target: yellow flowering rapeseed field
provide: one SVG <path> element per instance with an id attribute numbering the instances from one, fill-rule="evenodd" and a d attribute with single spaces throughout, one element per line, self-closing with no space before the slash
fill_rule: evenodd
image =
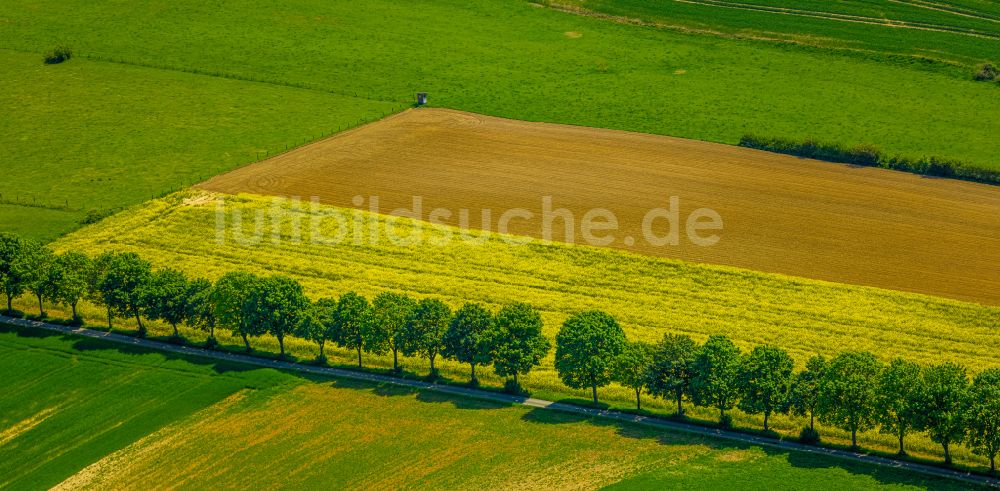
<path id="1" fill-rule="evenodd" d="M 246 270 L 261 274 L 288 274 L 301 282 L 310 298 L 336 297 L 352 289 L 370 298 L 384 290 L 402 291 L 417 297 L 437 297 L 456 308 L 471 300 L 495 309 L 506 303 L 524 300 L 542 311 L 547 336 L 553 337 L 561 324 L 571 313 L 601 308 L 617 318 L 632 340 L 656 341 L 666 333 L 684 333 L 702 342 L 711 334 L 726 334 L 745 350 L 766 342 L 787 349 L 800 365 L 813 354 L 833 355 L 846 350 L 869 350 L 884 360 L 899 356 L 925 364 L 953 361 L 967 365 L 972 372 L 1000 364 L 1000 308 L 908 293 L 838 284 L 718 266 L 686 263 L 610 249 L 536 241 L 520 246 L 497 234 L 476 241 L 442 240 L 456 229 L 358 211 L 251 195 L 223 195 L 188 190 L 146 203 L 67 236 L 53 244 L 58 251 L 75 250 L 94 255 L 106 250 L 136 251 L 159 267 L 175 267 L 194 277 L 215 278 L 231 270 Z M 549 397 L 578 396 L 560 383 L 550 355 L 523 383 L 537 394 Z M 602 390 L 602 399 L 625 407 L 634 396 L 626 389 L 613 387 Z M 292 354 L 304 359 L 315 356 L 315 348 L 302 339 L 289 343 Z M 468 369 L 455 363 L 441 363 L 445 376 L 461 380 Z M 421 233 L 421 241 L 400 245 L 388 239 L 386 229 L 399 238 Z M 367 366 L 391 366 L 391 356 L 365 356 Z M 422 373 L 427 361 L 407 358 L 407 369 Z M 351 354 L 327 350 L 333 362 L 349 362 Z M 500 381 L 483 370 L 483 383 L 501 385 Z M 102 311 L 90 306 L 93 323 L 100 323 Z M 321 243 L 320 235 L 331 238 L 343 232 L 338 243 Z M 255 343 L 266 350 L 274 342 L 263 338 Z M 799 423 L 775 424 L 795 432 Z M 262 218 L 259 237 L 253 238 L 257 218 Z"/>

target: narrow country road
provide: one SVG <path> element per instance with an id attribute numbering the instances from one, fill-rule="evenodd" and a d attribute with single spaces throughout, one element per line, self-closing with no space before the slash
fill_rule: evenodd
<path id="1" fill-rule="evenodd" d="M 644 425 L 720 439 L 807 453 L 817 454 L 876 465 L 906 470 L 976 484 L 1000 488 L 1000 479 L 910 462 L 905 462 L 858 452 L 816 447 L 731 431 L 703 427 L 655 417 L 636 415 L 613 410 L 604 410 L 538 399 L 469 388 L 437 384 L 345 369 L 313 366 L 171 344 L 89 329 L 64 326 L 8 317 L 0 315 L 0 322 L 21 327 L 41 329 L 142 347 L 162 351 L 277 369 L 383 384 L 389 384 L 490 401 L 520 405 Z"/>

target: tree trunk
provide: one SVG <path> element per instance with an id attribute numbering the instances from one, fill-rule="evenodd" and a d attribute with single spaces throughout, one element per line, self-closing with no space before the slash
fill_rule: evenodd
<path id="1" fill-rule="evenodd" d="M 362 350 L 360 346 L 357 349 L 358 369 L 362 368 Z"/>
<path id="2" fill-rule="evenodd" d="M 39 316 L 44 318 L 45 313 L 43 307 L 42 295 L 40 293 L 38 294 L 37 295 L 39 308 L 40 312 Z"/>
<path id="3" fill-rule="evenodd" d="M 904 433 L 901 429 L 898 434 L 898 440 L 899 446 L 898 451 L 898 455 L 903 456 L 907 455 L 906 454 L 904 447 Z"/>
<path id="4" fill-rule="evenodd" d="M 321 359 L 325 359 L 324 352 L 325 341 L 321 341 L 318 343 L 319 347 L 319 358 Z"/>
<path id="5" fill-rule="evenodd" d="M 810 430 L 815 431 L 814 427 L 814 423 L 815 415 L 813 411 L 810 411 Z"/>
<path id="6" fill-rule="evenodd" d="M 857 440 L 856 438 L 857 430 L 856 428 L 852 428 L 851 444 L 851 448 L 853 449 L 857 449 Z"/>
<path id="7" fill-rule="evenodd" d="M 73 320 L 75 320 L 78 318 L 77 309 L 77 303 L 75 302 L 74 301 L 71 305 Z"/>
<path id="8" fill-rule="evenodd" d="M 399 372 L 398 357 L 398 348 L 395 346 L 393 346 L 393 371 L 395 372 Z"/>
<path id="9" fill-rule="evenodd" d="M 279 355 L 280 359 L 285 357 L 285 352 L 283 344 L 283 335 L 278 335 L 277 339 L 279 343 Z"/>
<path id="10" fill-rule="evenodd" d="M 248 353 L 252 351 L 252 349 L 249 342 L 248 337 L 246 334 L 241 332 L 240 334 L 244 342 L 245 346 L 245 351 Z"/>
<path id="11" fill-rule="evenodd" d="M 594 404 L 598 404 L 597 390 L 597 386 L 595 383 L 592 387 L 592 396 Z"/>
<path id="12" fill-rule="evenodd" d="M 177 326 L 177 324 L 172 322 L 173 332 L 174 330 L 174 336 L 175 338 L 179 338 L 179 332 Z"/>
<path id="13" fill-rule="evenodd" d="M 12 296 L 9 291 L 8 293 L 7 291 L 7 313 L 11 313 L 12 311 Z"/>
<path id="14" fill-rule="evenodd" d="M 765 411 L 764 413 L 764 417 L 763 428 L 766 433 L 769 429 L 769 421 L 770 411 Z"/>
<path id="15" fill-rule="evenodd" d="M 946 441 L 945 443 L 942 443 L 945 459 L 945 465 L 951 465 L 952 461 L 951 456 L 949 450 L 949 445 Z"/>
<path id="16" fill-rule="evenodd" d="M 990 472 L 995 474 L 996 473 L 995 454 L 990 456 Z"/>
<path id="17" fill-rule="evenodd" d="M 640 387 L 635 389 L 636 394 L 637 410 L 641 410 L 641 391 Z"/>
<path id="18" fill-rule="evenodd" d="M 112 323 L 113 319 L 113 315 L 112 310 L 110 306 L 107 307 L 107 311 L 108 327 L 109 331 L 113 329 L 113 325 Z"/>
<path id="19" fill-rule="evenodd" d="M 435 362 L 436 354 L 433 354 L 429 356 L 430 366 L 430 374 L 428 374 L 432 377 L 434 376 L 436 371 L 435 366 Z"/>
<path id="20" fill-rule="evenodd" d="M 470 383 L 473 385 L 477 385 L 477 380 L 475 371 L 476 367 L 476 363 L 470 363 L 471 368 Z"/>
<path id="21" fill-rule="evenodd" d="M 515 387 L 519 387 L 518 379 L 518 375 L 516 371 L 515 371 L 513 375 L 513 379 Z"/>
<path id="22" fill-rule="evenodd" d="M 683 394 L 681 391 L 677 391 L 676 395 L 677 405 L 677 411 L 676 415 L 678 416 L 682 416 L 683 415 L 683 411 L 682 402 Z"/>
<path id="23" fill-rule="evenodd" d="M 138 328 L 138 337 L 146 337 L 146 328 L 142 323 L 140 315 L 137 307 L 133 307 L 134 316 L 137 322 Z"/>

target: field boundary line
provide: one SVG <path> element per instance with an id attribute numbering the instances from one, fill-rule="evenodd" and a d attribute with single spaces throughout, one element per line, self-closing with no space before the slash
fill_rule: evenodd
<path id="1" fill-rule="evenodd" d="M 1000 480 L 983 475 L 911 462 L 900 461 L 867 453 L 812 446 L 726 430 L 710 428 L 668 420 L 664 418 L 632 414 L 616 410 L 591 408 L 572 404 L 469 388 L 432 383 L 340 368 L 315 366 L 181 345 L 177 345 L 80 327 L 72 327 L 4 316 L 0 313 L 0 322 L 20 327 L 33 328 L 147 348 L 160 351 L 309 374 L 381 384 L 388 384 L 470 398 L 529 407 L 641 425 L 713 438 L 793 451 L 809 453 L 885 467 L 907 470 L 927 475 L 993 487 L 1000 489 Z"/>

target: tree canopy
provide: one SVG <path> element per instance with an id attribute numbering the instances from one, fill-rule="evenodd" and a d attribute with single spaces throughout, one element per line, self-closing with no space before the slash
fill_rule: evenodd
<path id="1" fill-rule="evenodd" d="M 764 414 L 763 426 L 765 431 L 769 431 L 769 420 L 772 413 L 779 412 L 785 412 L 787 396 L 792 381 L 793 361 L 786 351 L 773 346 L 765 345 L 755 347 L 742 362 L 740 370 L 740 383 L 742 390 L 742 396 L 738 407 L 748 414 Z"/>
<path id="2" fill-rule="evenodd" d="M 613 380 L 624 386 L 634 390 L 636 397 L 636 409 L 641 411 L 641 394 L 649 379 L 649 372 L 653 357 L 654 346 L 647 342 L 637 341 L 636 342 L 626 343 L 623 349 L 613 362 L 611 370 Z"/>
<path id="3" fill-rule="evenodd" d="M 917 426 L 927 432 L 930 439 L 942 446 L 946 464 L 951 464 L 950 448 L 952 444 L 961 443 L 967 434 L 966 415 L 963 405 L 967 401 L 969 386 L 968 376 L 964 367 L 950 362 L 926 368 L 923 372 L 923 383 L 916 402 Z"/>
<path id="4" fill-rule="evenodd" d="M 830 361 L 820 386 L 818 411 L 821 421 L 850 432 L 852 436 L 852 447 L 857 447 L 857 432 L 873 428 L 877 421 L 877 410 L 876 403 L 879 379 L 882 368 L 880 363 L 868 352 L 846 352 L 837 356 Z"/>
<path id="5" fill-rule="evenodd" d="M 217 322 L 213 300 L 214 284 L 208 279 L 195 279 L 188 283 L 184 308 L 184 320 L 187 325 L 208 332 L 206 346 L 211 348 L 217 345 L 214 332 Z"/>
<path id="6" fill-rule="evenodd" d="M 263 326 L 248 321 L 246 306 L 251 292 L 262 279 L 255 275 L 245 272 L 228 272 L 218 279 L 212 292 L 212 300 L 215 310 L 215 316 L 218 324 L 231 330 L 233 335 L 238 335 L 242 338 L 247 352 L 251 351 L 250 337 L 258 336 L 267 332 Z"/>
<path id="7" fill-rule="evenodd" d="M 388 346 L 388 341 L 382 330 L 377 328 L 373 323 L 371 307 L 366 298 L 351 291 L 341 296 L 333 315 L 333 321 L 336 343 L 345 349 L 356 350 L 358 367 L 362 367 L 362 350 L 377 354 L 384 353 Z"/>
<path id="8" fill-rule="evenodd" d="M 727 337 L 713 334 L 696 353 L 692 366 L 692 378 L 690 384 L 691 398 L 696 405 L 714 407 L 720 410 L 720 422 L 725 426 L 728 422 L 725 412 L 735 406 L 740 394 L 739 376 L 740 366 L 740 349 Z"/>
<path id="9" fill-rule="evenodd" d="M 478 382 L 475 371 L 476 366 L 489 364 L 491 360 L 490 332 L 494 327 L 494 317 L 485 307 L 475 303 L 467 303 L 456 312 L 444 336 L 442 353 L 444 357 L 453 359 L 470 365 L 470 382 L 475 386 Z"/>
<path id="10" fill-rule="evenodd" d="M 58 270 L 55 255 L 50 249 L 35 241 L 23 241 L 21 250 L 16 267 L 20 272 L 24 288 L 36 296 L 38 303 L 40 317 L 45 317 L 43 300 L 52 300 L 56 299 Z"/>
<path id="11" fill-rule="evenodd" d="M 372 300 L 373 322 L 385 331 L 390 349 L 393 354 L 393 370 L 399 372 L 398 355 L 401 351 L 405 353 L 412 352 L 406 345 L 407 338 L 404 333 L 416 307 L 416 301 L 407 295 L 388 291 L 379 294 Z"/>
<path id="12" fill-rule="evenodd" d="M 676 400 L 677 408 L 676 415 L 680 417 L 683 413 L 682 401 L 685 394 L 689 394 L 690 382 L 692 376 L 691 369 L 699 346 L 687 335 L 665 334 L 661 341 L 655 346 L 652 356 L 652 360 L 648 376 L 647 386 L 650 393 L 655 396 L 665 398 L 672 398 Z"/>
<path id="13" fill-rule="evenodd" d="M 787 404 L 791 413 L 800 416 L 806 416 L 810 418 L 809 430 L 815 433 L 815 419 L 820 397 L 820 388 L 827 369 L 827 361 L 822 355 L 817 355 L 810 358 L 807 362 L 804 370 L 795 375 L 790 388 Z"/>
<path id="14" fill-rule="evenodd" d="M 187 311 L 187 297 L 189 285 L 187 277 L 180 271 L 170 268 L 154 271 L 140 293 L 143 313 L 148 320 L 162 320 L 170 324 L 173 329 L 173 337 L 179 338 L 178 324 L 184 321 Z"/>
<path id="15" fill-rule="evenodd" d="M 514 386 L 519 388 L 518 374 L 527 374 L 551 349 L 550 341 L 542 334 L 543 323 L 540 313 L 530 305 L 523 303 L 515 303 L 503 307 L 496 316 L 490 343 L 493 349 L 491 354 L 495 373 L 502 377 L 512 377 Z"/>
<path id="16" fill-rule="evenodd" d="M 245 323 L 258 326 L 264 331 L 271 334 L 279 341 L 279 357 L 285 357 L 284 340 L 285 336 L 291 334 L 298 325 L 302 316 L 309 304 L 300 284 L 295 280 L 285 276 L 275 275 L 253 282 L 243 308 Z"/>
<path id="17" fill-rule="evenodd" d="M 624 332 L 615 319 L 607 313 L 600 311 L 585 311 L 569 317 L 564 323 L 556 337 L 555 367 L 564 384 L 572 388 L 591 388 L 593 402 L 598 403 L 597 388 L 605 386 L 611 381 L 612 375 L 611 368 L 615 359 L 623 350 L 627 342 Z"/>
<path id="18" fill-rule="evenodd" d="M 319 350 L 317 360 L 324 363 L 326 359 L 324 350 L 326 342 L 336 339 L 337 330 L 334 321 L 334 315 L 337 309 L 337 301 L 330 298 L 321 298 L 311 304 L 304 313 L 296 330 L 297 336 L 310 341 L 317 343 Z"/>
<path id="19" fill-rule="evenodd" d="M 0 284 L 7 299 L 7 312 L 11 312 L 13 299 L 24 292 L 24 275 L 28 272 L 23 269 L 21 257 L 24 251 L 24 240 L 17 235 L 4 232 L 0 234 Z"/>
<path id="20" fill-rule="evenodd" d="M 416 306 L 403 334 L 404 344 L 407 350 L 404 354 L 417 354 L 428 358 L 430 365 L 430 376 L 435 377 L 437 373 L 435 366 L 435 360 L 443 345 L 443 336 L 450 324 L 452 314 L 450 308 L 440 300 L 434 299 L 422 299 Z"/>
<path id="21" fill-rule="evenodd" d="M 134 317 L 138 326 L 138 333 L 141 338 L 146 335 L 146 329 L 141 319 L 142 295 L 152 274 L 150 263 L 144 260 L 134 253 L 123 253 L 110 256 L 106 271 L 99 287 L 103 294 L 106 304 L 115 311 L 118 315 Z"/>
<path id="22" fill-rule="evenodd" d="M 74 321 L 80 321 L 77 309 L 79 302 L 87 296 L 92 275 L 93 263 L 88 256 L 78 252 L 70 251 L 56 256 L 56 301 L 71 306 Z"/>
<path id="23" fill-rule="evenodd" d="M 897 358 L 890 362 L 881 375 L 879 383 L 879 392 L 876 402 L 876 407 L 881 433 L 895 435 L 898 439 L 898 454 L 905 455 L 904 439 L 908 432 L 913 428 L 919 415 L 917 405 L 922 383 L 921 370 L 918 364 Z"/>
<path id="24" fill-rule="evenodd" d="M 996 473 L 996 458 L 1000 449 L 1000 369 L 992 368 L 982 372 L 975 377 L 969 390 L 966 405 L 966 420 L 968 424 L 968 444 L 974 453 L 989 458 L 991 472 Z"/>

